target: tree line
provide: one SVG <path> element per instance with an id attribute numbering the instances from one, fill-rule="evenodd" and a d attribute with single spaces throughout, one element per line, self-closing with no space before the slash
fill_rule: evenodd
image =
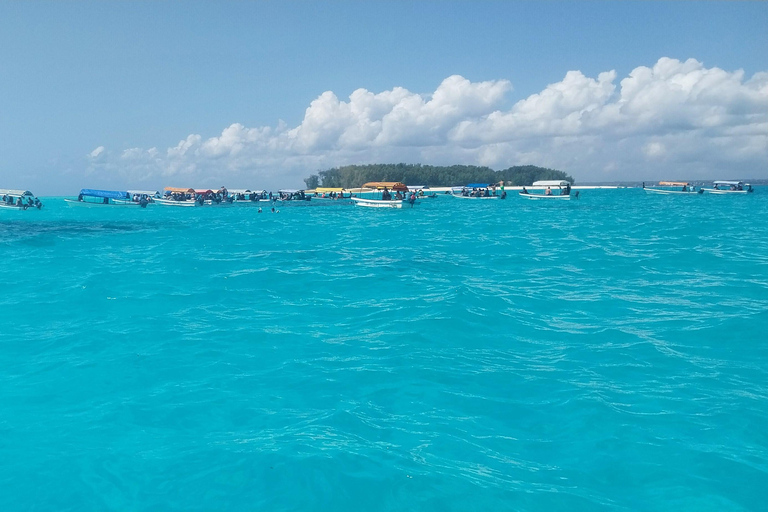
<path id="1" fill-rule="evenodd" d="M 314 189 L 318 187 L 357 188 L 367 182 L 378 181 L 391 181 L 414 185 L 421 185 L 433 187 L 462 186 L 471 183 L 498 183 L 502 181 L 509 186 L 529 186 L 536 180 L 565 180 L 573 184 L 574 178 L 562 171 L 530 165 L 509 167 L 503 170 L 496 171 L 488 167 L 467 165 L 439 166 L 399 163 L 401 164 L 390 164 L 349 165 L 321 171 L 304 179 L 307 189 Z"/>

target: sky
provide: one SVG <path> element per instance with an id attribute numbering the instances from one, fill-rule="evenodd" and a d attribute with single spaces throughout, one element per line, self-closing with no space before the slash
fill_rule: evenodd
<path id="1" fill-rule="evenodd" d="M 536 165 L 567 171 L 578 183 L 672 179 L 768 179 L 768 2 L 710 1 L 351 1 L 0 1 L 0 188 L 25 188 L 39 195 L 75 195 L 82 188 L 159 190 L 166 186 L 205 188 L 302 188 L 304 178 L 321 170 L 349 164 L 400 163 L 484 165 L 499 170 L 516 165 Z"/>

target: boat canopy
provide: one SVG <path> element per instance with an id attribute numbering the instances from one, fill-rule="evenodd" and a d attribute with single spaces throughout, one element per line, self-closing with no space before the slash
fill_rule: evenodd
<path id="1" fill-rule="evenodd" d="M 166 187 L 165 187 L 164 191 L 174 193 L 187 193 L 194 194 L 195 190 L 191 188 Z"/>
<path id="2" fill-rule="evenodd" d="M 210 189 L 195 189 L 193 192 L 197 195 L 204 195 L 213 194 L 213 191 Z"/>
<path id="3" fill-rule="evenodd" d="M 284 194 L 294 194 L 298 193 L 303 192 L 303 190 L 293 189 L 281 189 L 277 191 L 279 192 L 277 193 Z"/>
<path id="4" fill-rule="evenodd" d="M 735 185 L 733 186 L 743 185 L 743 181 L 714 181 L 713 183 L 717 185 Z"/>
<path id="5" fill-rule="evenodd" d="M 343 188 L 331 187 L 319 187 L 315 189 L 315 192 L 320 193 L 331 193 L 335 192 L 337 193 L 342 192 L 346 189 Z"/>
<path id="6" fill-rule="evenodd" d="M 570 185 L 569 181 L 561 180 L 542 180 L 533 182 L 532 186 L 544 186 L 553 187 L 551 186 L 560 187 L 565 187 Z"/>
<path id="7" fill-rule="evenodd" d="M 105 190 L 85 189 L 81 189 L 80 193 L 79 195 L 92 197 L 114 199 L 129 199 L 130 197 L 126 191 L 113 191 Z"/>
<path id="8" fill-rule="evenodd" d="M 35 197 L 30 191 L 21 190 L 5 189 L 0 189 L 0 194 L 8 196 L 21 197 L 26 196 L 30 196 Z"/>
<path id="9" fill-rule="evenodd" d="M 691 186 L 692 184 L 688 182 L 667 181 L 660 181 L 659 184 L 661 186 Z"/>
<path id="10" fill-rule="evenodd" d="M 249 194 L 253 192 L 249 189 L 228 189 L 228 192 L 230 195 L 235 194 Z"/>
<path id="11" fill-rule="evenodd" d="M 416 190 L 416 191 L 420 190 L 429 189 L 429 186 L 421 185 L 413 186 L 415 185 L 409 185 L 407 186 L 409 190 Z"/>
<path id="12" fill-rule="evenodd" d="M 396 191 L 408 191 L 408 187 L 400 182 L 368 182 L 363 185 L 362 188 L 381 189 L 385 188 Z"/>
<path id="13" fill-rule="evenodd" d="M 466 185 L 465 189 L 466 188 L 486 188 L 490 186 L 492 184 L 484 183 L 473 183 Z"/>
<path id="14" fill-rule="evenodd" d="M 141 195 L 154 196 L 159 195 L 159 191 L 141 190 L 128 190 L 127 193 L 131 195 Z"/>

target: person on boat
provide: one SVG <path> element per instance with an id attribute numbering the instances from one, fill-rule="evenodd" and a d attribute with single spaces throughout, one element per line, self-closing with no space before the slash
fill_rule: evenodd
<path id="1" fill-rule="evenodd" d="M 20 197 L 19 196 L 16 202 L 16 206 L 23 206 L 22 198 Z"/>
<path id="2" fill-rule="evenodd" d="M 403 197 L 400 191 L 396 191 L 395 199 L 398 200 L 402 200 L 403 198 Z"/>
<path id="3" fill-rule="evenodd" d="M 548 186 L 546 190 L 546 191 L 545 195 L 550 196 L 552 195 L 552 192 L 550 187 Z"/>
<path id="4" fill-rule="evenodd" d="M 106 196 L 103 200 L 103 204 L 109 204 L 109 200 Z"/>
<path id="5" fill-rule="evenodd" d="M 688 190 L 686 185 L 684 184 L 682 188 L 682 192 L 687 192 Z"/>
<path id="6" fill-rule="evenodd" d="M 77 200 L 79 201 L 83 201 L 84 199 L 83 200 L 83 195 L 81 194 L 79 194 Z"/>
<path id="7" fill-rule="evenodd" d="M 529 193 L 526 188 L 527 187 L 523 186 L 522 189 L 521 193 L 523 194 L 527 194 Z"/>
<path id="8" fill-rule="evenodd" d="M 571 191 L 571 187 L 570 182 L 569 185 L 568 183 L 563 191 L 563 195 L 570 195 Z"/>
<path id="9" fill-rule="evenodd" d="M 382 200 L 391 200 L 391 195 L 387 188 L 385 187 L 382 193 Z"/>
<path id="10" fill-rule="evenodd" d="M 488 189 L 485 189 L 484 192 L 483 197 L 490 197 L 490 193 Z"/>

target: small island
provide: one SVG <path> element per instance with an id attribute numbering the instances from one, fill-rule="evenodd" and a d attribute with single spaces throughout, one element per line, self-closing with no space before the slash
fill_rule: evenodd
<path id="1" fill-rule="evenodd" d="M 304 179 L 307 189 L 314 189 L 318 187 L 341 188 L 347 189 L 360 187 L 364 183 L 374 181 L 394 181 L 412 185 L 435 187 L 444 187 L 475 183 L 501 183 L 508 186 L 530 186 L 534 181 L 545 180 L 564 180 L 574 184 L 574 178 L 562 171 L 530 165 L 509 167 L 503 170 L 496 171 L 488 167 L 467 165 L 439 166 L 399 163 L 401 164 L 390 164 L 349 165 L 321 171 Z"/>

